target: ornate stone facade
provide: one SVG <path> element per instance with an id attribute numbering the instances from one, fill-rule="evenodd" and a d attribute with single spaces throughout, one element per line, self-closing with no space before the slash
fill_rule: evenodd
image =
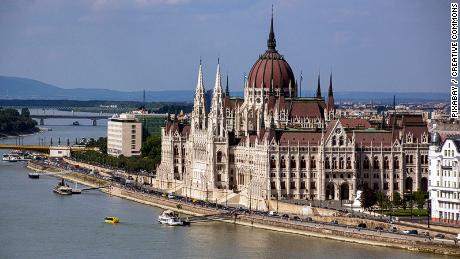
<path id="1" fill-rule="evenodd" d="M 244 98 L 231 97 L 228 88 L 222 90 L 220 68 L 218 63 L 210 111 L 206 114 L 205 103 L 205 92 L 201 62 L 199 69 L 193 109 L 189 120 L 169 119 L 162 131 L 162 160 L 157 170 L 157 187 L 186 196 L 210 201 L 238 203 L 252 208 L 266 209 L 266 201 L 272 199 L 352 200 L 358 188 L 368 188 L 383 191 L 388 195 L 397 192 L 427 188 L 428 144 L 428 130 L 421 116 L 389 113 L 379 129 L 371 128 L 369 121 L 362 119 L 338 118 L 335 109 L 331 74 L 327 102 L 321 95 L 320 79 L 318 75 L 317 93 L 315 97 L 298 97 L 298 88 L 290 66 L 277 51 L 272 19 L 267 50 L 253 66 L 244 86 Z"/>

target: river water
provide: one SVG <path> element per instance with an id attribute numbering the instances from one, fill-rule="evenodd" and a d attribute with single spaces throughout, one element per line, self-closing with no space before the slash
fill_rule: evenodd
<path id="1" fill-rule="evenodd" d="M 157 224 L 156 221 L 161 209 L 109 196 L 97 191 L 91 191 L 81 195 L 61 196 L 54 194 L 51 190 L 58 180 L 48 176 L 41 176 L 39 180 L 29 179 L 23 163 L 14 163 L 0 162 L 0 258 L 436 258 L 432 255 L 395 249 L 376 247 L 282 233 L 217 222 L 200 223 L 187 227 L 169 227 Z M 47 120 L 45 127 L 53 128 L 51 131 L 24 137 L 23 144 L 38 144 L 39 139 L 72 139 L 104 136 L 106 132 L 106 122 L 95 126 L 71 126 L 73 120 Z M 119 216 L 121 224 L 113 225 L 104 223 L 103 218 L 110 215 Z M 3 139 L 0 143 L 15 143 L 15 139 Z"/>

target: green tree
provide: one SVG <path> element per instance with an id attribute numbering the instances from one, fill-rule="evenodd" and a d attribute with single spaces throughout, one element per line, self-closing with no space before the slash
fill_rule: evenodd
<path id="1" fill-rule="evenodd" d="M 402 200 L 401 196 L 399 192 L 394 192 L 393 194 L 393 198 L 392 202 L 394 207 L 398 207 L 401 206 Z"/>
<path id="2" fill-rule="evenodd" d="M 375 193 L 371 190 L 367 188 L 362 191 L 360 199 L 361 205 L 362 208 L 367 209 L 375 205 L 376 201 L 377 201 Z"/>
<path id="3" fill-rule="evenodd" d="M 427 193 L 426 193 L 422 191 L 417 191 L 413 193 L 413 198 L 416 204 L 417 204 L 417 208 L 420 210 L 424 208 L 423 207 L 426 201 L 427 197 Z"/>
<path id="4" fill-rule="evenodd" d="M 22 108 L 21 111 L 21 116 L 24 117 L 30 117 L 30 112 L 28 108 Z"/>

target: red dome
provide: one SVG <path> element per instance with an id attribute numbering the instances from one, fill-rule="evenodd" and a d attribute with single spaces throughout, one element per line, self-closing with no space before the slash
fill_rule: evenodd
<path id="1" fill-rule="evenodd" d="M 269 37 L 267 41 L 267 51 L 262 55 L 258 59 L 251 69 L 249 74 L 248 81 L 249 87 L 263 88 L 270 89 L 273 80 L 273 89 L 278 95 L 281 89 L 284 94 L 295 94 L 295 79 L 291 68 L 282 55 L 280 55 L 276 49 L 276 41 L 273 26 L 273 17 L 272 15 Z M 291 83 L 291 93 L 289 93 L 289 86 Z"/>
<path id="2" fill-rule="evenodd" d="M 290 83 L 293 90 L 295 87 L 295 80 L 294 75 L 290 66 L 286 61 L 283 56 L 279 54 L 276 50 L 267 50 L 264 54 L 260 56 L 250 71 L 248 79 L 249 87 L 255 86 L 257 88 L 270 88 L 272 79 L 273 77 L 273 82 L 274 90 L 280 88 L 284 88 L 287 93 Z"/>

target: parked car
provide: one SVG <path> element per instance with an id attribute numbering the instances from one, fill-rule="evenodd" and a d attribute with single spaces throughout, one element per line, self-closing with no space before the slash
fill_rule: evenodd
<path id="1" fill-rule="evenodd" d="M 270 211 L 269 210 L 268 215 L 273 217 L 277 217 L 279 215 L 274 211 Z"/>
<path id="2" fill-rule="evenodd" d="M 418 234 L 418 231 L 416 230 L 403 230 L 402 232 L 403 234 L 416 235 Z"/>
<path id="3" fill-rule="evenodd" d="M 421 235 L 429 237 L 427 236 L 431 236 L 430 235 L 428 231 L 424 231 L 420 233 Z"/>
<path id="4" fill-rule="evenodd" d="M 288 214 L 284 214 L 280 217 L 283 219 L 289 219 L 289 215 Z"/>
<path id="5" fill-rule="evenodd" d="M 174 199 L 176 197 L 173 193 L 169 193 L 167 197 L 170 199 Z"/>
<path id="6" fill-rule="evenodd" d="M 297 220 L 300 221 L 301 220 L 299 216 L 295 216 L 294 215 L 293 220 Z"/>
<path id="7" fill-rule="evenodd" d="M 314 220 L 310 217 L 306 217 L 302 220 L 308 222 L 310 222 Z"/>
<path id="8" fill-rule="evenodd" d="M 376 229 L 374 230 L 383 231 L 383 227 L 378 226 L 374 228 Z"/>
<path id="9" fill-rule="evenodd" d="M 397 228 L 393 226 L 394 227 L 390 227 L 389 230 L 391 232 L 396 232 L 399 230 Z"/>
<path id="10" fill-rule="evenodd" d="M 445 235 L 440 233 L 439 233 L 435 235 L 435 238 L 440 239 L 444 239 L 445 237 Z"/>
<path id="11" fill-rule="evenodd" d="M 333 220 L 329 223 L 336 225 L 338 224 L 338 221 L 337 220 Z"/>
<path id="12" fill-rule="evenodd" d="M 361 228 L 367 228 L 367 225 L 366 224 L 361 222 L 361 223 L 358 224 L 358 227 Z"/>
<path id="13" fill-rule="evenodd" d="M 460 240 L 460 234 L 457 234 L 456 239 L 459 240 Z"/>

